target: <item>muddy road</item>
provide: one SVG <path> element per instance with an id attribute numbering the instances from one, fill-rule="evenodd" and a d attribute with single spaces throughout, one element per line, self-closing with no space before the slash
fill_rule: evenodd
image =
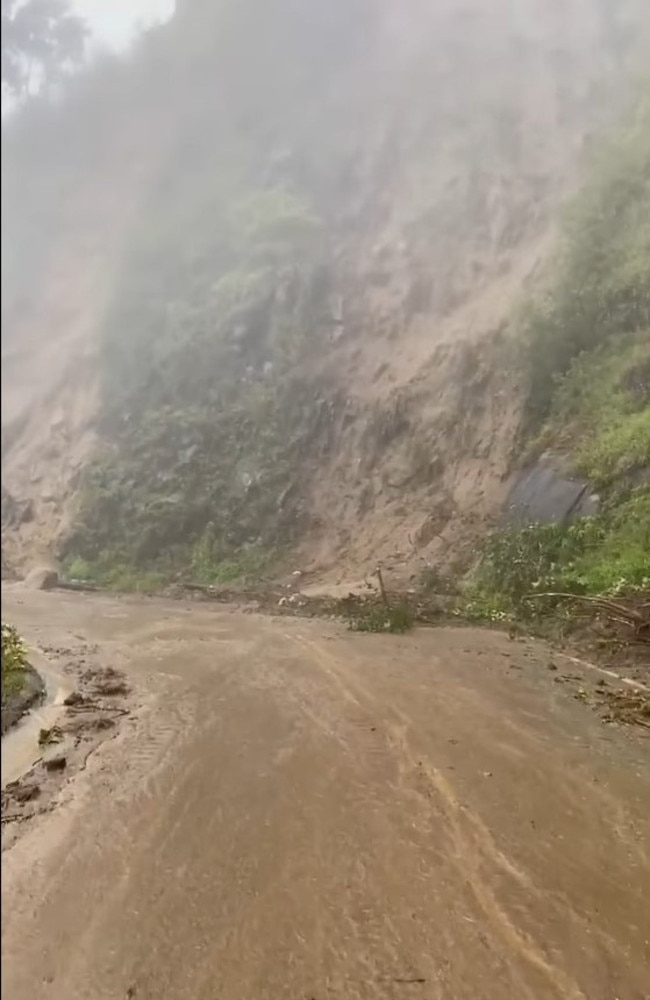
<path id="1" fill-rule="evenodd" d="M 13 1000 L 314 1000 L 389 998 L 407 1000 L 643 1000 L 650 995 L 650 748 L 641 731 L 606 726 L 560 682 L 545 647 L 471 629 L 419 630 L 404 637 L 351 634 L 332 622 L 264 617 L 203 605 L 4 589 L 4 611 L 34 646 L 65 652 L 85 644 L 127 675 L 133 692 L 132 712 L 62 787 L 56 808 L 29 821 L 3 855 L 3 995 Z"/>

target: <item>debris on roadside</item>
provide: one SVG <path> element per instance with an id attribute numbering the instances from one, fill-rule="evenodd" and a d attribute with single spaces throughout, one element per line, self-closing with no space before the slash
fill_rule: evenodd
<path id="1" fill-rule="evenodd" d="M 605 722 L 637 725 L 650 729 L 650 692 L 640 690 L 621 690 L 611 691 L 601 689 L 597 692 L 600 698 L 600 707 L 603 711 L 602 717 Z"/>
<path id="2" fill-rule="evenodd" d="M 42 728 L 34 734 L 34 754 L 32 767 L 19 778 L 8 783 L 2 791 L 2 850 L 10 847 L 26 826 L 26 822 L 43 813 L 51 811 L 57 803 L 59 791 L 84 763 L 88 756 L 116 726 L 120 717 L 130 714 L 131 706 L 118 703 L 131 691 L 122 672 L 111 666 L 106 667 L 93 664 L 93 651 L 84 646 L 80 651 L 85 655 L 70 659 L 70 649 L 52 650 L 58 660 L 65 660 L 75 674 L 78 686 L 65 697 L 61 713 L 56 724 Z"/>

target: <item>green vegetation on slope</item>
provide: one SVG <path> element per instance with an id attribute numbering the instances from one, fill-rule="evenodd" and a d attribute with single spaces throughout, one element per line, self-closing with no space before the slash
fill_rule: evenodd
<path id="1" fill-rule="evenodd" d="M 325 350 L 335 317 L 336 268 L 326 225 L 327 198 L 320 183 L 323 120 L 315 121 L 311 106 L 321 100 L 331 64 L 350 60 L 375 21 L 373 5 L 365 0 L 321 6 L 314 1 L 289 12 L 282 3 L 245 2 L 198 6 L 175 25 L 172 46 L 161 36 L 137 98 L 159 104 L 173 63 L 176 87 L 170 95 L 170 139 L 137 216 L 102 331 L 103 445 L 84 475 L 78 515 L 64 554 L 72 568 L 105 583 L 147 587 L 150 573 L 171 577 L 182 571 L 203 582 L 231 582 L 265 571 L 270 559 L 305 532 L 310 481 L 330 447 L 341 402 L 330 381 L 315 371 L 306 376 L 301 362 Z"/>
<path id="2" fill-rule="evenodd" d="M 563 246 L 546 293 L 531 303 L 526 319 L 525 362 L 530 381 L 529 408 L 531 422 L 538 423 L 552 412 L 558 383 L 583 352 L 592 352 L 602 345 L 613 345 L 618 339 L 640 331 L 650 331 L 650 96 L 645 96 L 629 126 L 599 150 L 593 161 L 584 189 L 571 205 L 564 228 Z"/>
<path id="3" fill-rule="evenodd" d="M 650 466 L 650 332 L 644 329 L 626 337 L 622 336 L 583 353 L 573 361 L 567 373 L 559 380 L 552 402 L 551 414 L 536 443 L 538 448 L 548 445 L 568 449 L 572 455 L 576 469 L 585 476 L 597 487 L 605 490 L 628 477 L 632 478 Z"/>
<path id="4" fill-rule="evenodd" d="M 321 387 L 287 379 L 278 386 L 250 385 L 230 394 L 224 389 L 224 400 L 199 402 L 145 411 L 132 434 L 124 433 L 118 449 L 108 450 L 88 471 L 77 528 L 70 544 L 70 557 L 79 556 L 95 567 L 104 581 L 113 566 L 139 573 L 153 570 L 169 576 L 179 570 L 193 568 L 204 582 L 223 573 L 223 567 L 234 559 L 246 569 L 247 553 L 279 549 L 298 536 L 306 524 L 302 489 L 330 443 L 337 411 L 333 403 L 321 394 Z M 157 473 L 148 480 L 140 474 L 144 458 Z"/>
<path id="5" fill-rule="evenodd" d="M 537 228 L 557 186 L 554 147 L 593 118 L 592 70 L 573 79 L 572 59 L 553 60 L 533 86 L 566 96 L 549 148 L 537 150 L 537 116 L 528 114 L 526 92 L 512 104 L 508 80 L 520 73 L 521 39 L 495 28 L 483 36 L 481 2 L 467 20 L 442 10 L 439 16 L 397 16 L 393 4 L 364 0 L 304 0 L 299 4 L 278 0 L 190 0 L 169 24 L 142 35 L 128 55 L 103 59 L 66 85 L 59 100 L 31 102 L 9 127 L 7 227 L 14 250 L 6 284 L 15 316 L 24 317 L 41 273 L 53 277 L 43 296 L 65 329 L 78 309 L 79 330 L 90 329 L 104 306 L 101 352 L 102 400 L 96 461 L 84 472 L 78 512 L 65 555 L 78 574 L 120 586 L 148 588 L 151 579 L 186 571 L 203 580 L 231 579 L 265 571 L 266 561 L 308 530 L 320 473 L 343 438 L 359 427 L 362 456 L 358 476 L 378 474 L 379 432 L 370 457 L 365 430 L 328 382 L 330 334 L 348 333 L 350 363 L 364 380 L 372 375 L 354 359 L 355 339 L 400 337 L 420 313 L 439 318 L 504 271 Z M 416 457 L 422 488 L 433 468 L 427 439 Z M 602 68 L 606 48 L 591 42 L 575 52 Z M 444 88 L 432 45 L 453 53 Z M 476 94 L 465 86 L 466 66 L 478 66 Z M 492 71 L 496 54 L 504 55 L 504 78 Z M 361 392 L 350 408 L 363 411 L 367 401 Z M 377 400 L 379 424 L 391 403 Z M 602 23 L 611 39 L 613 14 Z M 355 474 L 352 461 L 340 479 Z"/>
<path id="6" fill-rule="evenodd" d="M 528 307 L 524 364 L 530 380 L 528 432 L 536 435 L 536 451 L 548 446 L 569 453 L 575 466 L 599 491 L 603 506 L 598 516 L 565 525 L 550 524 L 500 530 L 489 539 L 472 586 L 469 609 L 475 616 L 493 618 L 536 613 L 552 605 L 525 600 L 532 594 L 556 592 L 596 595 L 650 588 L 650 228 L 650 101 L 646 98 L 628 130 L 599 153 L 582 193 L 576 199 L 567 218 L 563 253 L 545 294 Z"/>
<path id="7" fill-rule="evenodd" d="M 569 525 L 537 524 L 521 529 L 508 529 L 495 534 L 486 545 L 481 564 L 473 584 L 468 610 L 475 617 L 497 618 L 535 615 L 553 606 L 553 602 L 538 603 L 538 595 L 557 593 L 583 595 L 612 594 L 650 588 L 650 491 L 637 489 L 622 502 L 612 502 L 598 517 L 581 519 Z"/>

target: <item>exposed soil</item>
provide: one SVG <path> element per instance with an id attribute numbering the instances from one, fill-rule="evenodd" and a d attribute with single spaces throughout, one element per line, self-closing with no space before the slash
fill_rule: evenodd
<path id="1" fill-rule="evenodd" d="M 122 672 L 103 664 L 98 646 L 77 641 L 62 646 L 40 641 L 34 644 L 30 655 L 37 657 L 47 683 L 48 697 L 43 708 L 34 712 L 3 740 L 2 767 L 2 849 L 11 846 L 20 834 L 24 822 L 53 809 L 59 802 L 71 777 L 84 767 L 88 757 L 107 736 L 114 735 L 118 723 L 129 714 L 134 702 Z M 22 706 L 21 717 L 46 697 L 46 684 L 34 670 L 36 696 Z M 17 586 L 16 599 L 20 604 L 25 600 L 23 587 Z"/>
<path id="2" fill-rule="evenodd" d="M 3 860 L 3 987 L 12 1000 L 247 998 L 453 998 L 457 1000 L 645 1000 L 650 976 L 650 767 L 650 746 L 644 728 L 603 724 L 578 691 L 596 697 L 602 676 L 537 642 L 469 628 L 418 629 L 405 636 L 357 634 L 332 621 L 254 614 L 217 604 L 26 591 L 5 587 L 6 610 L 29 642 L 88 662 L 73 669 L 80 698 L 124 681 L 135 695 L 100 695 L 116 707 L 132 707 L 79 769 L 54 770 L 57 808 L 11 825 L 17 832 Z M 35 811 L 41 797 L 23 780 L 25 802 L 10 806 Z M 59 729 L 85 719 L 82 713 L 62 716 Z"/>

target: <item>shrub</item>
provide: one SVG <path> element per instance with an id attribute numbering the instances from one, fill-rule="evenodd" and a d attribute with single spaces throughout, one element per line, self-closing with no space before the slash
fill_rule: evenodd
<path id="1" fill-rule="evenodd" d="M 629 471 L 650 465 L 650 407 L 636 413 L 616 415 L 608 426 L 604 426 L 578 449 L 576 457 L 578 469 L 583 472 L 596 484 L 605 485 Z"/>
<path id="2" fill-rule="evenodd" d="M 414 616 L 410 609 L 404 605 L 389 606 L 385 605 L 375 605 L 365 608 L 357 608 L 349 618 L 349 628 L 354 631 L 383 633 L 385 632 L 401 634 L 410 630 L 414 625 Z"/>
<path id="3" fill-rule="evenodd" d="M 2 673 L 2 701 L 9 695 L 19 691 L 22 686 L 24 674 L 27 667 L 27 658 L 24 643 L 13 626 L 3 622 L 1 626 L 1 651 Z"/>
<path id="4" fill-rule="evenodd" d="M 220 554 L 220 548 L 212 524 L 208 526 L 194 546 L 192 554 L 192 569 L 197 581 L 210 585 L 225 585 L 258 579 L 268 568 L 273 559 L 274 554 L 258 545 L 252 545 L 242 548 L 231 555 Z"/>
<path id="5" fill-rule="evenodd" d="M 572 361 L 581 354 L 611 340 L 650 327 L 650 100 L 649 96 L 642 103 L 627 129 L 598 151 L 591 168 L 591 177 L 583 191 L 571 205 L 565 222 L 564 241 L 553 277 L 546 292 L 528 307 L 524 315 L 526 364 L 529 375 L 529 417 L 534 423 L 548 415 L 558 378 L 569 370 Z"/>
<path id="6" fill-rule="evenodd" d="M 599 517 L 584 518 L 567 525 L 537 524 L 521 528 L 508 528 L 494 534 L 485 545 L 482 559 L 463 614 L 476 618 L 495 621 L 506 620 L 514 616 L 529 617 L 549 609 L 543 602 L 528 600 L 531 595 L 557 592 L 590 595 L 601 595 L 650 588 L 650 489 L 640 488 L 621 501 L 614 498 Z"/>

